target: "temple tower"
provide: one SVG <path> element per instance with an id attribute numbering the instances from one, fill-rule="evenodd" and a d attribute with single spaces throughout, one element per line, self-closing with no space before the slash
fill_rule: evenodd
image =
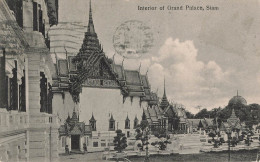
<path id="1" fill-rule="evenodd" d="M 161 101 L 160 106 L 164 111 L 165 109 L 166 108 L 170 105 L 169 104 L 166 94 L 165 85 L 165 77 L 164 80 L 164 93 Z"/>
<path id="2" fill-rule="evenodd" d="M 95 31 L 92 15 L 91 1 L 90 0 L 89 15 L 89 19 L 88 23 L 87 32 L 85 34 L 85 38 L 84 38 L 82 46 L 79 52 L 78 56 L 82 57 L 87 57 L 94 53 L 98 53 L 102 52 L 102 49 L 98 39 L 97 35 Z"/>

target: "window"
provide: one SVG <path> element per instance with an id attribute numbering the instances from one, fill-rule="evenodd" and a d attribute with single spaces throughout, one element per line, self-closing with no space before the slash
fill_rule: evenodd
<path id="1" fill-rule="evenodd" d="M 42 34 L 43 30 L 43 14 L 41 8 L 38 13 L 39 13 L 39 32 L 41 32 Z"/>
<path id="2" fill-rule="evenodd" d="M 96 121 L 92 112 L 92 116 L 90 120 L 89 119 L 90 126 L 91 124 L 92 131 L 96 131 Z"/>
<path id="3" fill-rule="evenodd" d="M 13 78 L 11 78 L 10 85 L 10 109 L 14 110 L 18 110 L 18 89 L 17 74 L 17 62 L 15 59 L 14 64 L 15 62 L 15 68 L 12 70 L 13 74 Z"/>
<path id="4" fill-rule="evenodd" d="M 98 142 L 93 142 L 93 147 L 98 147 Z"/>
<path id="5" fill-rule="evenodd" d="M 47 78 L 46 78 L 44 73 L 42 71 L 40 74 L 41 77 L 40 82 L 40 107 L 41 105 L 40 110 L 40 112 L 47 112 L 47 90 L 48 92 L 47 87 Z"/>
<path id="6" fill-rule="evenodd" d="M 47 113 L 52 114 L 52 101 L 53 97 L 52 86 L 51 87 L 50 83 L 48 83 L 48 88 L 47 92 L 48 90 L 47 95 Z"/>
<path id="7" fill-rule="evenodd" d="M 33 2 L 33 31 L 38 31 L 38 4 L 35 2 Z"/>
<path id="8" fill-rule="evenodd" d="M 138 121 L 134 121 L 134 128 L 136 128 L 138 124 Z"/>
<path id="9" fill-rule="evenodd" d="M 109 124 L 109 130 L 115 130 L 115 121 L 110 121 Z"/>
<path id="10" fill-rule="evenodd" d="M 130 133 L 131 132 L 127 131 L 127 137 L 130 137 Z"/>
<path id="11" fill-rule="evenodd" d="M 138 120 L 136 115 L 134 121 L 134 128 L 136 128 L 138 124 Z"/>
<path id="12" fill-rule="evenodd" d="M 26 95 L 25 80 L 25 71 L 23 71 L 24 75 L 21 80 L 22 80 L 22 83 L 19 87 L 19 95 L 20 97 L 19 100 L 20 98 L 19 103 L 19 107 L 20 111 L 25 112 L 26 110 Z"/>
<path id="13" fill-rule="evenodd" d="M 101 147 L 106 147 L 106 143 L 101 143 Z"/>
<path id="14" fill-rule="evenodd" d="M 10 10 L 12 10 L 16 19 L 18 25 L 22 28 L 23 26 L 23 0 L 6 0 L 7 4 L 8 5 Z"/>
<path id="15" fill-rule="evenodd" d="M 114 131 L 115 129 L 115 121 L 112 114 L 111 115 L 109 122 L 109 131 Z"/>
<path id="16" fill-rule="evenodd" d="M 131 121 L 127 120 L 125 122 L 125 129 L 130 129 L 130 122 Z"/>

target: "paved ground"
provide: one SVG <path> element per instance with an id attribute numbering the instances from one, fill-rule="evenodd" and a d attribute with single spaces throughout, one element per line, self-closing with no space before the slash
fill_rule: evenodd
<path id="1" fill-rule="evenodd" d="M 104 162 L 104 160 L 102 160 L 102 154 L 104 153 L 100 152 L 96 152 L 96 153 L 79 154 L 65 155 L 60 155 L 60 161 L 63 162 L 84 162 L 82 161 L 87 162 Z"/>
<path id="2" fill-rule="evenodd" d="M 158 155 L 150 157 L 150 161 L 153 162 L 161 162 L 159 161 L 168 162 L 172 162 L 174 161 L 179 162 L 183 161 L 184 162 L 190 161 L 197 162 L 223 162 L 228 161 L 228 152 L 219 152 L 215 153 L 210 153 L 192 154 L 184 155 L 176 154 L 168 156 L 162 156 Z M 102 155 L 102 151 L 97 153 L 80 154 L 64 155 L 60 155 L 60 161 L 63 162 L 102 162 L 106 161 L 101 159 Z M 234 161 L 244 162 L 245 161 L 255 161 L 256 159 L 257 154 L 257 150 L 247 151 L 243 150 L 245 151 L 239 151 L 231 152 L 231 162 Z M 128 158 L 133 162 L 142 162 L 144 161 L 144 157 L 131 157 L 133 158 Z"/>
<path id="3" fill-rule="evenodd" d="M 150 162 L 195 162 L 227 162 L 228 160 L 228 152 L 226 151 L 224 152 L 207 153 L 195 154 L 188 154 L 184 155 L 176 154 L 168 156 L 158 156 L 158 155 L 150 157 Z M 257 154 L 257 150 L 247 151 L 243 150 L 245 151 L 241 151 L 231 152 L 230 159 L 231 162 L 247 162 L 256 161 Z M 128 158 L 133 162 L 143 162 L 144 160 L 144 158 L 138 157 L 131 157 L 133 158 Z"/>

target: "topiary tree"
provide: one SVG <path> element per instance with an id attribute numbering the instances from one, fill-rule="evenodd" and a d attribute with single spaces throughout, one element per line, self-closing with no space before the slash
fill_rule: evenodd
<path id="1" fill-rule="evenodd" d="M 160 149 L 158 150 L 165 150 L 167 148 L 167 144 L 170 144 L 172 142 L 169 140 L 170 138 L 168 135 L 167 137 L 162 139 L 159 141 L 152 142 L 151 145 L 156 146 Z"/>
<path id="2" fill-rule="evenodd" d="M 140 124 L 138 126 L 137 124 L 136 133 L 137 133 L 135 138 L 137 139 L 135 140 L 141 140 L 142 143 L 140 143 L 137 145 L 142 152 L 144 149 L 144 145 L 150 144 L 147 142 L 148 138 L 148 133 L 150 133 L 144 130 L 149 126 L 149 125 L 147 121 L 148 120 L 142 120 Z"/>
<path id="3" fill-rule="evenodd" d="M 251 137 L 255 134 L 251 131 L 248 131 L 246 134 L 245 144 L 248 146 L 252 145 L 251 144 L 251 142 L 253 142 Z"/>
<path id="4" fill-rule="evenodd" d="M 114 150 L 118 151 L 120 154 L 127 146 L 127 138 L 126 138 L 124 133 L 122 133 L 122 130 L 116 130 L 117 135 L 116 136 L 115 138 L 114 136 L 114 141 L 113 141 L 115 148 L 114 146 Z"/>
<path id="5" fill-rule="evenodd" d="M 219 140 L 215 140 L 215 137 L 218 135 L 214 132 L 211 132 L 207 135 L 212 138 L 212 140 L 214 148 L 218 148 L 219 146 L 220 144 L 221 146 L 221 142 Z"/>

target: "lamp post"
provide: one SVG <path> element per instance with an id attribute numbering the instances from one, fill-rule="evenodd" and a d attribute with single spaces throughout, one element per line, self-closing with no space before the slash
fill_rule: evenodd
<path id="1" fill-rule="evenodd" d="M 230 141 L 231 135 L 231 131 L 232 130 L 228 129 L 227 128 L 226 133 L 228 136 L 228 161 L 230 162 Z"/>

